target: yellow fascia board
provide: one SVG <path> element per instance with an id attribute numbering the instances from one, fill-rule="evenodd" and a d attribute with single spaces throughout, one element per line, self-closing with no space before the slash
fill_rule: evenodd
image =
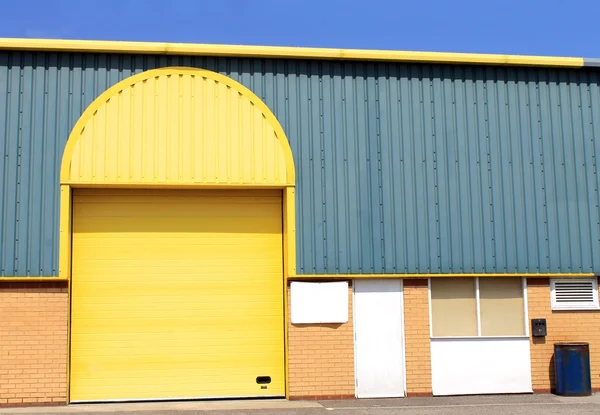
<path id="1" fill-rule="evenodd" d="M 38 276 L 34 277 L 30 276 L 16 276 L 14 277 L 0 277 L 0 283 L 21 282 L 29 282 L 33 283 L 40 282 L 44 283 L 47 282 L 60 282 L 62 281 L 67 282 L 67 279 L 54 276 Z"/>
<path id="2" fill-rule="evenodd" d="M 144 54 L 213 56 L 270 58 L 376 61 L 466 64 L 554 67 L 584 67 L 584 59 L 576 57 L 560 57 L 496 54 L 482 54 L 408 51 L 323 48 L 265 46 L 229 45 L 177 43 L 77 40 L 6 38 L 0 38 L 0 50 L 53 51 Z"/>
<path id="3" fill-rule="evenodd" d="M 463 277 L 505 277 L 542 278 L 571 278 L 594 277 L 595 273 L 567 273 L 563 274 L 553 273 L 475 273 L 438 274 L 427 273 L 423 274 L 306 274 L 288 275 L 288 281 L 334 280 L 370 279 L 398 279 L 396 278 L 409 279 Z"/>

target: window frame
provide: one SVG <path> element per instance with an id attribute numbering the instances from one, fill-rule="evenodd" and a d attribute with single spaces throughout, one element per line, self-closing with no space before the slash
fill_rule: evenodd
<path id="1" fill-rule="evenodd" d="M 598 279 L 595 275 L 594 277 L 568 278 L 550 278 L 550 293 L 551 307 L 552 311 L 579 311 L 600 310 L 600 304 L 598 288 Z M 558 303 L 556 300 L 556 282 L 567 282 L 592 282 L 593 298 L 593 304 L 563 303 Z"/>
<path id="2" fill-rule="evenodd" d="M 508 278 L 519 278 L 521 281 L 523 304 L 523 315 L 524 335 L 500 335 L 488 336 L 482 335 L 481 320 L 480 288 L 479 279 L 482 278 L 491 278 L 489 277 L 468 277 L 470 278 L 474 278 L 475 290 L 476 310 L 477 332 L 477 336 L 433 336 L 433 329 L 432 298 L 431 284 L 432 278 L 445 278 L 443 277 L 433 277 L 428 279 L 428 292 L 429 314 L 429 329 L 430 339 L 477 339 L 512 338 L 516 339 L 529 338 L 530 334 L 528 310 L 527 285 L 527 279 L 524 277 L 505 277 Z M 460 275 L 456 275 L 448 278 L 464 278 Z"/>

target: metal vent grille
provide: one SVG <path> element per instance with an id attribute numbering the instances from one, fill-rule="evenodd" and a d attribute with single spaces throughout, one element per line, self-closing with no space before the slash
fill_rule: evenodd
<path id="1" fill-rule="evenodd" d="M 555 310 L 594 309 L 599 308 L 598 299 L 598 286 L 596 277 L 588 279 L 561 279 L 551 280 L 552 308 Z"/>

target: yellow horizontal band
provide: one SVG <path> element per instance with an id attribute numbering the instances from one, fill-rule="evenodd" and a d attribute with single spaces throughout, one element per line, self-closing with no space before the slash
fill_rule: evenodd
<path id="1" fill-rule="evenodd" d="M 266 184 L 242 184 L 204 183 L 200 182 L 196 183 L 166 183 L 162 182 L 152 183 L 146 183 L 128 182 L 124 180 L 122 182 L 112 183 L 77 182 L 69 182 L 65 180 L 61 185 L 68 185 L 74 188 L 82 188 L 87 189 L 91 188 L 108 189 L 200 189 L 223 190 L 245 190 L 243 189 L 265 190 L 282 189 L 290 187 L 294 187 L 294 185 L 282 184 L 276 184 L 272 185 Z"/>
<path id="2" fill-rule="evenodd" d="M 481 54 L 434 52 L 324 48 L 231 45 L 151 42 L 102 41 L 82 40 L 36 39 L 0 38 L 0 50 L 57 51 L 111 53 L 216 56 L 268 58 L 281 58 L 378 61 L 471 64 L 554 67 L 584 67 L 584 59 L 576 57 L 562 57 L 492 54 Z"/>
<path id="3" fill-rule="evenodd" d="M 11 282 L 52 282 L 69 281 L 66 279 L 53 276 L 30 276 L 26 277 L 22 276 L 16 276 L 14 277 L 0 277 L 0 283 Z"/>
<path id="4" fill-rule="evenodd" d="M 360 279 L 383 279 L 398 278 L 409 279 L 463 277 L 506 277 L 545 278 L 566 278 L 595 277 L 594 273 L 529 273 L 471 273 L 439 274 L 426 273 L 424 274 L 302 274 L 288 276 L 289 281 L 295 280 L 300 281 L 305 280 L 337 280 Z"/>

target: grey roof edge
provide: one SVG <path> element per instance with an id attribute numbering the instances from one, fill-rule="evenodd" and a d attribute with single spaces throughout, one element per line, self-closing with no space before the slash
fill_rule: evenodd
<path id="1" fill-rule="evenodd" d="M 584 67 L 600 67 L 600 58 L 584 58 Z"/>

